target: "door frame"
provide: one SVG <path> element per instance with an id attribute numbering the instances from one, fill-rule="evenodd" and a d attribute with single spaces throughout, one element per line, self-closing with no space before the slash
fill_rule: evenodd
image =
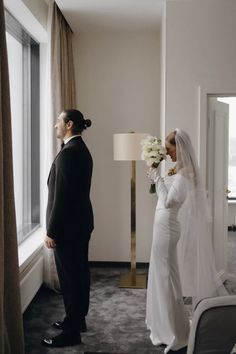
<path id="1" fill-rule="evenodd" d="M 199 85 L 198 88 L 198 158 L 200 167 L 201 175 L 203 176 L 203 180 L 204 188 L 206 188 L 207 174 L 207 159 L 208 153 L 207 149 L 208 149 L 207 145 L 208 127 L 208 96 L 223 97 L 227 97 L 232 96 L 236 97 L 236 86 L 223 85 L 219 82 L 214 84 L 204 85 Z M 227 273 L 226 271 L 222 271 L 220 274 L 222 280 L 231 279 L 235 281 L 236 277 Z"/>
<path id="2" fill-rule="evenodd" d="M 220 83 L 208 85 L 204 85 L 198 86 L 198 159 L 202 177 L 203 175 L 203 181 L 204 187 L 206 187 L 207 169 L 207 136 L 208 104 L 208 96 L 212 95 L 213 96 L 219 96 L 223 97 L 234 96 L 236 97 L 236 86 L 225 86 Z"/>

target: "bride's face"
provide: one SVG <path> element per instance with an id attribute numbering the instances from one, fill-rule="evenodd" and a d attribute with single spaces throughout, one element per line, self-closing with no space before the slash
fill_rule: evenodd
<path id="1" fill-rule="evenodd" d="M 167 151 L 167 155 L 169 155 L 172 161 L 175 162 L 176 162 L 176 146 L 171 144 L 166 140 L 165 142 L 165 146 Z"/>

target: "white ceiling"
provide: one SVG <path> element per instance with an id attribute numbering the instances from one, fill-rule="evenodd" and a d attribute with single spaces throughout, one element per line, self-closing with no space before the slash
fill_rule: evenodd
<path id="1" fill-rule="evenodd" d="M 75 33 L 82 32 L 101 32 L 140 31 L 158 31 L 160 27 L 163 4 L 165 0 L 56 0 L 58 5 L 70 26 Z"/>

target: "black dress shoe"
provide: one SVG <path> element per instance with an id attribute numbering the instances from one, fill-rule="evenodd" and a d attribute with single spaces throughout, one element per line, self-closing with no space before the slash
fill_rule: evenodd
<path id="1" fill-rule="evenodd" d="M 51 338 L 46 338 L 42 340 L 42 344 L 45 346 L 50 347 L 61 347 L 77 345 L 81 343 L 81 338 L 79 333 L 74 334 L 63 332 L 59 335 Z"/>
<path id="2" fill-rule="evenodd" d="M 65 328 L 64 321 L 57 321 L 59 322 L 54 322 L 52 325 L 53 327 L 57 329 L 62 330 Z M 78 328 L 81 333 L 87 332 L 87 327 L 85 319 L 80 325 L 79 328 Z"/>
<path id="3" fill-rule="evenodd" d="M 187 346 L 184 347 L 178 350 L 174 351 L 175 350 L 171 350 L 167 353 L 172 354 L 170 353 L 177 354 L 186 354 L 187 352 Z"/>
<path id="4" fill-rule="evenodd" d="M 55 322 L 51 325 L 55 328 L 61 330 L 63 330 L 64 324 L 64 322 L 62 321 L 57 321 L 59 322 Z"/>

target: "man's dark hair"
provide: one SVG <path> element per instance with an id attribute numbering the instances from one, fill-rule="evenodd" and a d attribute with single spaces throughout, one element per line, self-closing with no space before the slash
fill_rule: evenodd
<path id="1" fill-rule="evenodd" d="M 87 119 L 84 119 L 84 117 L 82 113 L 78 110 L 72 109 L 67 109 L 62 111 L 65 113 L 64 122 L 67 123 L 70 121 L 72 121 L 73 122 L 72 131 L 73 134 L 79 134 L 83 132 L 83 130 L 84 130 L 91 126 L 91 120 Z"/>

